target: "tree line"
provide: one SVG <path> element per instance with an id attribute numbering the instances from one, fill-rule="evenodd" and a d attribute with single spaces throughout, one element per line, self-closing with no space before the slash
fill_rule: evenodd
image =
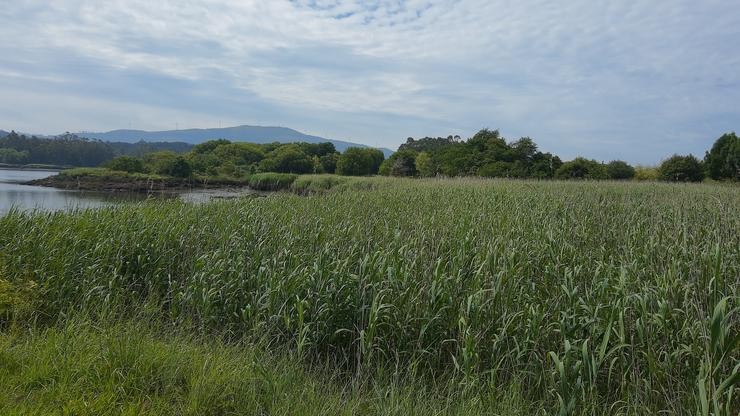
<path id="1" fill-rule="evenodd" d="M 725 134 L 715 141 L 702 160 L 692 155 L 673 155 L 656 167 L 633 166 L 619 159 L 605 163 L 582 157 L 563 162 L 558 156 L 539 150 L 535 142 L 528 136 L 509 142 L 496 130 L 483 129 L 467 140 L 455 136 L 415 139 L 410 137 L 387 160 L 379 149 L 351 147 L 340 154 L 331 143 L 282 143 L 258 144 L 215 139 L 194 146 L 184 143 L 157 142 L 121 143 L 82 138 L 69 133 L 55 138 L 44 138 L 22 135 L 12 132 L 0 138 L 0 163 L 17 164 L 47 164 L 77 166 L 103 166 L 116 170 L 186 177 L 192 175 L 240 178 L 259 172 L 273 172 L 298 174 L 323 173 L 358 176 L 379 174 L 390 176 L 468 176 L 547 179 L 583 179 L 700 181 L 707 177 L 717 180 L 740 180 L 740 140 L 734 132 Z"/>
<path id="2" fill-rule="evenodd" d="M 69 133 L 50 138 L 24 135 L 11 131 L 0 138 L 0 163 L 20 165 L 27 164 L 42 164 L 63 166 L 90 167 L 98 166 L 120 155 L 142 155 L 161 150 L 170 150 L 180 152 L 187 151 L 192 148 L 191 144 L 176 142 L 164 142 L 150 143 L 141 141 L 137 143 L 109 142 L 85 138 Z"/>
<path id="3" fill-rule="evenodd" d="M 740 180 L 740 140 L 734 132 L 722 135 L 701 160 L 692 155 L 674 155 L 665 160 L 657 167 L 635 167 L 621 160 L 615 160 L 605 163 L 581 157 L 565 162 L 557 156 L 539 151 L 533 140 L 527 137 L 507 142 L 497 130 L 483 129 L 466 141 L 457 136 L 415 139 L 411 137 L 380 166 L 380 174 L 394 176 L 473 176 L 510 178 L 624 180 L 630 179 L 678 181 L 700 181 L 707 177 L 717 180 Z"/>
<path id="4" fill-rule="evenodd" d="M 304 142 L 259 144 L 216 139 L 196 145 L 188 153 L 180 154 L 170 151 L 151 152 L 141 157 L 129 156 L 119 156 L 103 164 L 108 169 L 137 173 L 148 173 L 181 177 L 195 175 L 203 177 L 245 178 L 255 173 L 270 172 L 298 174 L 321 173 L 362 176 L 376 174 L 385 156 L 379 149 L 352 147 L 342 153 L 338 152 L 332 142 L 308 143 Z"/>

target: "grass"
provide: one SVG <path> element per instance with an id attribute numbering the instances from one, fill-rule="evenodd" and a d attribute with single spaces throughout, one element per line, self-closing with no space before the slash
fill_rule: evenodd
<path id="1" fill-rule="evenodd" d="M 106 168 L 94 167 L 83 167 L 81 168 L 74 168 L 61 171 L 59 175 L 63 177 L 82 178 L 92 178 L 110 180 L 162 180 L 168 178 L 165 176 L 146 173 L 133 173 L 121 171 L 117 171 Z"/>
<path id="2" fill-rule="evenodd" d="M 265 173 L 260 173 L 254 174 L 249 177 L 249 187 L 257 190 L 268 191 L 275 191 L 289 189 L 298 176 L 294 174 L 276 173 L 267 172 Z"/>
<path id="3" fill-rule="evenodd" d="M 34 348 L 60 344 L 55 331 L 63 331 L 68 314 L 86 313 L 103 326 L 128 322 L 144 304 L 155 306 L 155 316 L 170 328 L 195 328 L 207 338 L 224 339 L 225 355 L 213 355 L 213 361 L 229 360 L 229 354 L 260 354 L 259 349 L 284 351 L 295 371 L 306 369 L 307 386 L 329 373 L 336 383 L 316 393 L 318 403 L 372 403 L 369 413 L 387 414 L 416 408 L 435 413 L 453 413 L 452 402 L 471 414 L 487 412 L 497 401 L 511 406 L 501 413 L 618 414 L 732 414 L 738 400 L 736 388 L 740 358 L 737 339 L 740 277 L 740 193 L 732 186 L 641 183 L 581 182 L 575 183 L 490 180 L 409 180 L 386 178 L 358 178 L 329 186 L 336 191 L 305 198 L 290 194 L 193 206 L 173 201 L 157 201 L 75 213 L 31 214 L 13 212 L 0 219 L 0 278 L 9 283 L 16 304 L 32 305 L 33 314 L 6 313 L 6 327 L 31 325 L 30 333 L 10 343 L 27 346 L 28 357 L 45 355 Z M 195 358 L 211 347 L 201 339 L 172 341 L 156 329 L 147 339 L 158 345 L 192 345 Z M 22 371 L 7 383 L 28 398 Z M 96 382 L 71 390 L 67 397 L 89 397 Z M 104 331 L 101 335 L 81 336 L 81 342 L 103 342 L 114 335 Z M 164 395 L 180 397 L 166 402 L 188 403 L 187 389 Z M 373 387 L 347 393 L 342 387 L 355 384 Z M 276 374 L 291 374 L 265 356 Z M 92 371 L 113 378 L 111 366 Z M 398 398 L 408 407 L 382 407 Z M 284 397 L 301 398 L 300 391 L 288 389 Z M 240 403 L 246 414 L 261 411 Z M 122 398 L 115 402 L 140 404 L 139 400 Z M 164 409 L 188 409 L 164 403 Z"/>
<path id="4" fill-rule="evenodd" d="M 378 384 L 351 383 L 343 386 L 337 382 L 339 375 L 317 369 L 306 370 L 299 360 L 289 355 L 270 353 L 252 344 L 226 343 L 219 339 L 189 334 L 169 328 L 145 326 L 129 322 L 101 327 L 86 320 L 71 320 L 64 325 L 22 334 L 0 334 L 0 414 L 70 414 L 81 415 L 118 414 L 141 415 L 242 415 L 264 414 L 287 415 L 427 415 L 431 414 L 474 415 L 494 410 L 503 414 L 529 414 L 533 407 L 525 405 L 515 391 L 491 392 L 485 396 L 449 397 L 442 390 L 418 389 L 418 385 L 393 382 Z"/>

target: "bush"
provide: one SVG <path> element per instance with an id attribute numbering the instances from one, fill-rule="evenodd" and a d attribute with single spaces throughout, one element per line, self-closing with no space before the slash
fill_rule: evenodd
<path id="1" fill-rule="evenodd" d="M 635 171 L 634 179 L 641 181 L 657 181 L 660 177 L 659 173 L 658 168 L 654 167 L 644 166 L 636 166 Z"/>
<path id="2" fill-rule="evenodd" d="M 290 188 L 294 181 L 297 179 L 298 175 L 292 174 L 267 172 L 269 173 L 260 173 L 252 175 L 249 180 L 249 187 L 257 190 L 270 191 L 276 191 Z"/>
<path id="3" fill-rule="evenodd" d="M 630 165 L 623 161 L 619 160 L 615 160 L 610 162 L 606 165 L 607 174 L 610 179 L 619 180 L 623 180 L 632 179 L 635 175 L 635 169 Z"/>
<path id="4" fill-rule="evenodd" d="M 103 164 L 103 166 L 111 170 L 120 171 L 131 173 L 142 173 L 146 171 L 144 164 L 142 160 L 138 158 L 129 156 L 119 156 Z"/>
<path id="5" fill-rule="evenodd" d="M 571 161 L 564 163 L 555 173 L 556 178 L 561 179 L 607 179 L 608 176 L 606 168 L 603 164 L 596 161 L 587 159 L 582 157 L 579 157 Z"/>
<path id="6" fill-rule="evenodd" d="M 184 157 L 178 156 L 169 168 L 167 174 L 174 177 L 185 178 L 189 178 L 192 174 L 192 169 L 189 163 Z"/>
<path id="7" fill-rule="evenodd" d="M 704 179 L 704 173 L 702 164 L 697 158 L 692 155 L 685 156 L 675 155 L 662 162 L 659 168 L 660 179 L 668 181 L 681 182 L 698 182 Z"/>

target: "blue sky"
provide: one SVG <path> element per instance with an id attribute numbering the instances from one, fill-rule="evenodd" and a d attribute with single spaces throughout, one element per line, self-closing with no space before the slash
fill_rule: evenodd
<path id="1" fill-rule="evenodd" d="M 85 130 L 102 131 L 128 127 L 151 130 L 243 124 L 288 126 L 310 134 L 396 149 L 408 136 L 470 136 L 482 127 L 497 128 L 509 139 L 530 136 L 544 149 L 568 159 L 580 155 L 601 160 L 623 159 L 633 163 L 652 164 L 673 153 L 692 153 L 701 156 L 722 133 L 740 129 L 740 2 L 728 0 L 563 1 L 527 0 L 319 0 L 167 1 L 135 0 L 108 2 L 73 0 L 44 1 L 12 0 L 0 7 L 0 128 L 46 134 Z"/>

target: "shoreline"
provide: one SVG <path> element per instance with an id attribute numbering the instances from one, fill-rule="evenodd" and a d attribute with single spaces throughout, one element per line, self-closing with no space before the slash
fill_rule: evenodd
<path id="1" fill-rule="evenodd" d="M 247 187 L 247 183 L 204 182 L 193 180 L 174 178 L 152 179 L 133 179 L 119 180 L 109 177 L 69 177 L 57 175 L 33 180 L 22 183 L 23 185 L 40 186 L 66 190 L 77 190 L 111 192 L 137 192 L 170 191 L 215 190 L 228 191 L 232 190 L 236 191 Z"/>

